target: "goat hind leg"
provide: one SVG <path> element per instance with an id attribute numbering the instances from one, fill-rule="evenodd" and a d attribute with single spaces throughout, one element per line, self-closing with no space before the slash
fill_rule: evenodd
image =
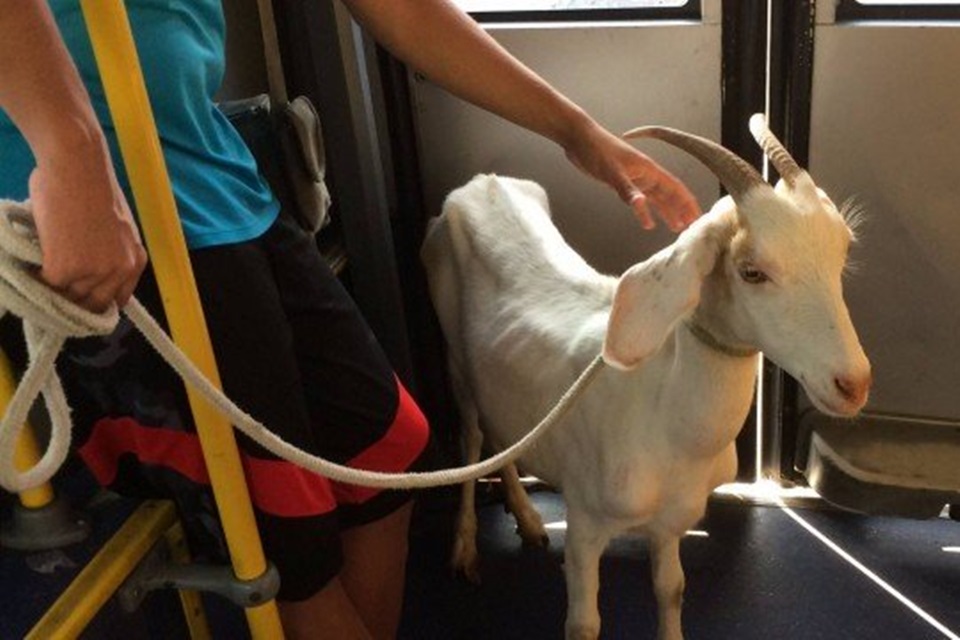
<path id="1" fill-rule="evenodd" d="M 540 547 L 547 547 L 549 540 L 542 519 L 521 483 L 517 469 L 513 463 L 503 468 L 500 473 L 505 494 L 506 507 L 514 516 L 517 522 L 517 530 L 525 546 Z"/>
<path id="2" fill-rule="evenodd" d="M 685 580 L 679 554 L 679 536 L 667 533 L 658 533 L 650 536 L 651 559 L 654 588 L 658 606 L 658 640 L 682 640 L 681 613 Z"/>
<path id="3" fill-rule="evenodd" d="M 450 563 L 454 572 L 462 573 L 471 583 L 480 584 L 479 566 L 479 558 L 476 545 L 477 521 L 475 502 L 475 480 L 461 484 L 461 498 L 456 523 L 454 543 Z M 479 426 L 477 409 L 471 404 L 461 403 L 461 410 L 464 432 L 464 456 L 466 464 L 473 464 L 480 459 L 483 436 Z"/>

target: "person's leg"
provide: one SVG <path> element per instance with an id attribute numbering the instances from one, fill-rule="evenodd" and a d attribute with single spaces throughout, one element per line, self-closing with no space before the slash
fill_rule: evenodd
<path id="1" fill-rule="evenodd" d="M 278 608 L 286 640 L 314 639 L 319 638 L 335 638 L 339 640 L 367 640 L 376 637 L 369 632 L 361 615 L 357 610 L 338 577 L 333 579 L 321 590 L 305 600 L 297 601 L 278 601 Z"/>
<path id="2" fill-rule="evenodd" d="M 343 587 L 374 638 L 387 640 L 395 637 L 399 626 L 402 611 L 408 543 L 408 532 L 413 503 L 408 503 L 382 519 L 344 531 L 341 535 L 343 562 L 340 578 Z"/>
<path id="3" fill-rule="evenodd" d="M 313 240 L 282 221 L 270 236 L 272 272 L 292 335 L 302 387 L 313 430 L 314 450 L 333 460 L 354 467 L 386 472 L 402 472 L 422 463 L 430 433 L 426 419 L 398 378 L 353 301 L 318 253 Z M 408 492 L 383 491 L 334 484 L 342 559 L 339 581 L 374 638 L 395 638 L 402 609 L 411 497 Z"/>
<path id="4" fill-rule="evenodd" d="M 229 396 L 286 441 L 301 448 L 318 452 L 296 353 L 297 344 L 288 325 L 265 246 L 274 232 L 268 232 L 267 236 L 255 242 L 196 251 L 192 255 L 195 276 L 206 308 L 205 312 L 224 388 Z M 280 572 L 281 582 L 277 603 L 286 638 L 368 639 L 372 637 L 337 576 L 343 566 L 336 498 L 328 480 L 279 459 L 238 433 L 250 493 L 265 554 Z"/>

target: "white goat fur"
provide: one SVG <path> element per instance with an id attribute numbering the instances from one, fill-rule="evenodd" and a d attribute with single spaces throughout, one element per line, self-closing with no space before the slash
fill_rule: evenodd
<path id="1" fill-rule="evenodd" d="M 826 195 L 816 210 L 793 200 L 787 188 L 750 191 L 739 208 L 726 196 L 668 247 L 616 278 L 599 274 L 568 246 L 550 220 L 546 194 L 536 183 L 484 174 L 448 195 L 442 215 L 431 223 L 422 252 L 433 300 L 447 340 L 452 380 L 464 423 L 469 460 L 478 460 L 483 432 L 494 450 L 512 444 L 537 423 L 594 357 L 602 351 L 608 364 L 569 413 L 521 461 L 521 467 L 562 491 L 567 507 L 565 570 L 568 595 L 567 638 L 597 638 L 601 624 L 597 607 L 599 557 L 612 537 L 635 528 L 649 537 L 661 638 L 681 638 L 680 611 L 684 582 L 678 539 L 702 517 L 710 491 L 736 476 L 735 438 L 750 409 L 757 367 L 757 357 L 738 357 L 707 347 L 681 320 L 693 318 L 723 345 L 761 349 L 802 382 L 819 408 L 843 416 L 856 413 L 866 400 L 870 371 L 841 297 L 840 278 L 852 233 Z M 476 525 L 472 484 L 464 487 L 453 564 L 477 579 Z M 546 541 L 543 524 L 519 483 L 514 467 L 504 471 L 507 501 L 525 541 Z M 763 269 L 772 281 L 750 285 L 738 275 L 746 265 Z"/>

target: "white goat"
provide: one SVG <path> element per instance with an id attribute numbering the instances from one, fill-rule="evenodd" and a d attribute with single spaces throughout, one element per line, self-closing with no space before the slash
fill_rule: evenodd
<path id="1" fill-rule="evenodd" d="M 646 127 L 627 135 L 660 138 L 696 156 L 716 174 L 729 192 L 670 246 L 616 278 L 600 275 L 567 245 L 550 221 L 546 193 L 534 182 L 484 175 L 448 195 L 442 215 L 432 222 L 422 252 L 433 300 L 447 340 L 453 383 L 464 422 L 468 458 L 477 460 L 484 431 L 494 449 L 513 443 L 535 424 L 599 352 L 608 364 L 566 417 L 520 460 L 522 467 L 562 491 L 567 507 L 565 570 L 568 595 L 566 638 L 597 638 L 601 627 L 597 606 L 599 558 L 610 538 L 632 528 L 648 535 L 661 638 L 682 638 L 680 615 L 684 578 L 679 556 L 679 538 L 702 517 L 710 491 L 735 477 L 736 459 L 734 440 L 747 415 L 754 390 L 758 349 L 800 381 L 817 407 L 832 415 L 856 414 L 866 402 L 872 375 L 842 298 L 841 277 L 852 233 L 838 210 L 755 116 L 750 126 L 783 178 L 774 190 L 742 159 L 711 141 L 666 128 Z M 453 564 L 476 579 L 476 522 L 472 484 L 464 486 Z M 508 502 L 524 539 L 535 544 L 547 538 L 541 521 L 510 467 L 503 472 Z"/>

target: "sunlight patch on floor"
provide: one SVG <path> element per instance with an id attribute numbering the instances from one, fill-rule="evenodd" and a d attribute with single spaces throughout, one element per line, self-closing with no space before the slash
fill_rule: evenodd
<path id="1" fill-rule="evenodd" d="M 785 487 L 773 480 L 761 480 L 753 483 L 732 483 L 723 485 L 714 490 L 714 494 L 737 497 L 746 500 L 776 504 L 778 500 L 805 499 L 816 499 L 820 496 L 810 487 Z"/>
<path id="2" fill-rule="evenodd" d="M 548 530 L 554 530 L 565 531 L 567 528 L 567 521 L 556 521 L 547 523 L 543 526 Z M 709 532 L 702 530 L 690 530 L 686 532 L 685 536 L 690 537 L 696 537 L 705 538 L 709 537 Z"/>

